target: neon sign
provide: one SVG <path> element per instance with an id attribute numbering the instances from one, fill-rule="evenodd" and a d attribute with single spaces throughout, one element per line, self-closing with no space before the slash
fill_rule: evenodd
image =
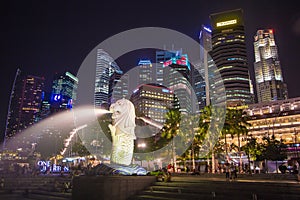
<path id="1" fill-rule="evenodd" d="M 219 22 L 215 25 L 218 27 L 230 25 L 238 23 L 237 22 L 237 20 L 235 19 L 226 21 L 220 22 Z"/>

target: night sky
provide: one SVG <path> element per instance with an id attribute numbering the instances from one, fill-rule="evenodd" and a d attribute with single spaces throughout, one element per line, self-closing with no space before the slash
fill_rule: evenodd
<path id="1" fill-rule="evenodd" d="M 24 73 L 46 77 L 46 88 L 50 88 L 54 73 L 62 73 L 67 70 L 75 74 L 88 53 L 101 42 L 113 35 L 126 30 L 141 27 L 162 27 L 179 31 L 197 40 L 201 24 L 209 25 L 209 14 L 233 9 L 242 8 L 244 12 L 249 67 L 252 81 L 254 81 L 253 72 L 253 37 L 258 29 L 273 28 L 278 48 L 284 79 L 287 84 L 290 98 L 300 97 L 299 85 L 300 81 L 300 49 L 300 8 L 295 5 L 295 1 L 288 0 L 276 2 L 263 0 L 239 1 L 230 0 L 188 1 L 169 0 L 135 1 L 122 1 L 118 2 L 110 1 L 79 2 L 71 1 L 0 1 L 0 27 L 1 55 L 0 64 L 2 71 L 0 75 L 1 89 L 0 137 L 4 132 L 9 97 L 16 69 L 20 68 Z M 144 52 L 126 57 L 117 64 L 125 71 L 138 63 L 139 58 L 150 58 L 154 57 Z"/>

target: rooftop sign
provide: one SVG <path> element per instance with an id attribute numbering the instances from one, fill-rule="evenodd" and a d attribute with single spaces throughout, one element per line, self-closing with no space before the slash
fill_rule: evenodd
<path id="1" fill-rule="evenodd" d="M 226 21 L 220 22 L 219 22 L 215 25 L 218 27 L 230 25 L 238 23 L 237 22 L 237 20 L 235 19 Z"/>

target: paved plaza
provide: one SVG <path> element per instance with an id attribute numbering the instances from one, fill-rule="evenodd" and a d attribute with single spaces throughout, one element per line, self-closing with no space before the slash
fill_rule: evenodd
<path id="1" fill-rule="evenodd" d="M 163 182 L 159 180 L 149 187 L 128 199 L 128 200 L 147 199 L 174 199 L 178 200 L 189 199 L 221 199 L 242 199 L 257 200 L 266 199 L 279 200 L 283 199 L 292 200 L 300 199 L 300 184 L 297 179 L 297 175 L 287 174 L 256 174 L 252 175 L 243 174 L 239 174 L 236 180 L 225 180 L 225 174 L 206 174 L 196 175 L 176 174 L 171 177 L 171 182 Z M 66 177 L 44 176 L 38 176 L 36 177 L 6 177 L 6 186 L 0 192 L 0 199 L 11 200 L 46 199 L 53 200 L 51 199 L 61 200 L 72 199 L 72 190 L 65 191 L 64 188 L 63 183 L 67 181 L 71 181 L 71 179 Z"/>

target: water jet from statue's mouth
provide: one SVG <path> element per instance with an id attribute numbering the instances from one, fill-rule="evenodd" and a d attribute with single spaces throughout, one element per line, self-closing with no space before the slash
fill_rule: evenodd
<path id="1" fill-rule="evenodd" d="M 105 109 L 95 108 L 94 111 L 97 116 L 100 115 L 111 113 L 113 112 Z"/>

